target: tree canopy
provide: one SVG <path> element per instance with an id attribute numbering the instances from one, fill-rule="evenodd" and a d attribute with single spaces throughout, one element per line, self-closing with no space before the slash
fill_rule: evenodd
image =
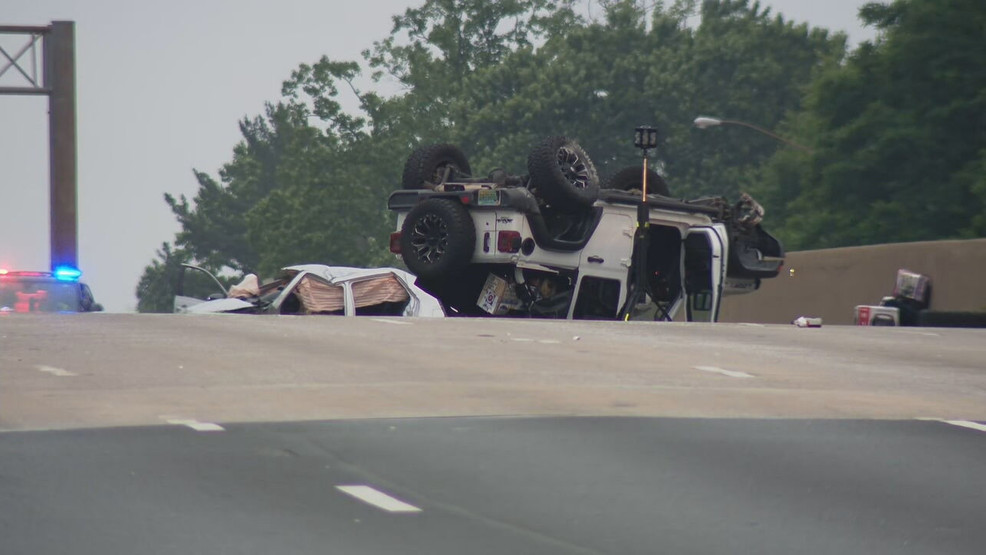
<path id="1" fill-rule="evenodd" d="M 792 248 L 813 248 L 935 239 L 982 237 L 986 232 L 986 100 L 986 4 L 972 0 L 899 0 L 889 4 L 869 3 L 861 11 L 861 18 L 880 29 L 879 40 L 861 45 L 844 64 L 821 73 L 806 93 L 803 111 L 789 118 L 789 129 L 798 129 L 799 137 L 815 146 L 809 156 L 789 152 L 779 153 L 763 167 L 762 199 L 775 209 L 771 223 Z"/>
<path id="2" fill-rule="evenodd" d="M 478 175 L 497 167 L 523 174 L 529 148 L 544 137 L 564 134 L 578 139 L 606 176 L 640 160 L 630 141 L 633 128 L 644 123 L 659 127 L 662 142 L 652 160 L 678 197 L 755 193 L 769 211 L 767 225 L 790 247 L 801 248 L 983 235 L 986 230 L 986 170 L 984 37 L 986 6 L 974 0 L 904 0 L 864 6 L 861 15 L 880 30 L 879 39 L 847 53 L 845 35 L 791 22 L 750 0 L 596 1 L 586 13 L 575 0 L 425 0 L 393 18 L 393 32 L 364 51 L 362 61 L 323 59 L 299 66 L 284 83 L 282 97 L 268 104 L 263 115 L 239 122 L 243 138 L 216 177 L 196 170 L 199 189 L 194 198 L 164 196 L 182 229 L 146 269 L 138 288 L 140 311 L 171 311 L 168 286 L 177 263 L 191 261 L 217 271 L 256 272 L 267 277 L 285 264 L 310 262 L 363 266 L 397 264 L 386 248 L 394 219 L 386 209 L 386 196 L 397 187 L 405 157 L 419 144 L 449 142 L 462 145 Z M 812 148 L 805 153 L 740 125 L 697 130 L 691 122 L 699 114 L 749 122 Z"/>

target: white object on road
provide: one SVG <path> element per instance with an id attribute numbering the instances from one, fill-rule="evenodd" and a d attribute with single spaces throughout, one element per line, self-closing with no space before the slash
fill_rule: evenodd
<path id="1" fill-rule="evenodd" d="M 802 328 L 806 327 L 813 328 L 817 328 L 822 327 L 822 319 L 817 317 L 808 317 L 802 316 L 795 319 L 792 323 L 797 326 Z"/>

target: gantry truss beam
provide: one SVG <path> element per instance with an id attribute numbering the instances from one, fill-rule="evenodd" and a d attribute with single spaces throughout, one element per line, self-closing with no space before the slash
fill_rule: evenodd
<path id="1" fill-rule="evenodd" d="M 43 80 L 43 73 L 38 73 L 45 67 L 38 61 L 42 59 L 42 49 L 38 46 L 44 44 L 43 39 L 50 32 L 50 27 L 10 26 L 0 26 L 0 35 L 16 35 L 23 40 L 23 45 L 15 49 L 9 49 L 0 43 L 0 94 L 46 95 L 50 93 Z M 21 86 L 5 86 L 6 83 L 18 84 Z"/>

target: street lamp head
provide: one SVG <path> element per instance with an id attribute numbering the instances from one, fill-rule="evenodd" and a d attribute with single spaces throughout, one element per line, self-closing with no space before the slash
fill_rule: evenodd
<path id="1" fill-rule="evenodd" d="M 809 153 L 813 152 L 811 148 L 798 144 L 761 127 L 746 122 L 735 120 L 725 120 L 716 118 L 700 116 L 696 118 L 692 123 L 697 127 L 701 129 L 726 124 L 746 127 L 773 138 L 792 147 Z"/>
<path id="2" fill-rule="evenodd" d="M 710 127 L 721 125 L 723 121 L 719 119 L 710 117 L 697 117 L 693 122 L 696 127 L 703 129 Z"/>

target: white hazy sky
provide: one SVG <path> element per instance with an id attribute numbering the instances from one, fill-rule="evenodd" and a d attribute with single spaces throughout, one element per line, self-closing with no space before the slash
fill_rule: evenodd
<path id="1" fill-rule="evenodd" d="M 278 100 L 281 84 L 300 63 L 311 63 L 323 55 L 342 60 L 359 60 L 359 52 L 390 33 L 391 17 L 424 0 L 377 0 L 358 2 L 335 0 L 170 0 L 164 3 L 133 0 L 0 0 L 0 25 L 48 25 L 55 20 L 76 21 L 79 257 L 85 280 L 108 311 L 134 311 L 136 306 L 135 288 L 140 275 L 164 241 L 172 241 L 178 225 L 163 199 L 163 193 L 194 195 L 197 189 L 192 168 L 215 175 L 239 140 L 238 120 L 262 113 L 264 102 Z M 49 262 L 48 213 L 48 126 L 46 97 L 0 95 L 0 268 L 47 269 Z M 770 0 L 760 2 L 794 21 L 846 32 L 854 43 L 874 36 L 859 24 L 856 11 L 867 0 Z M 0 46 L 13 55 L 27 41 L 21 36 L 0 35 Z M 0 80 L 0 86 L 25 86 L 10 70 Z"/>

